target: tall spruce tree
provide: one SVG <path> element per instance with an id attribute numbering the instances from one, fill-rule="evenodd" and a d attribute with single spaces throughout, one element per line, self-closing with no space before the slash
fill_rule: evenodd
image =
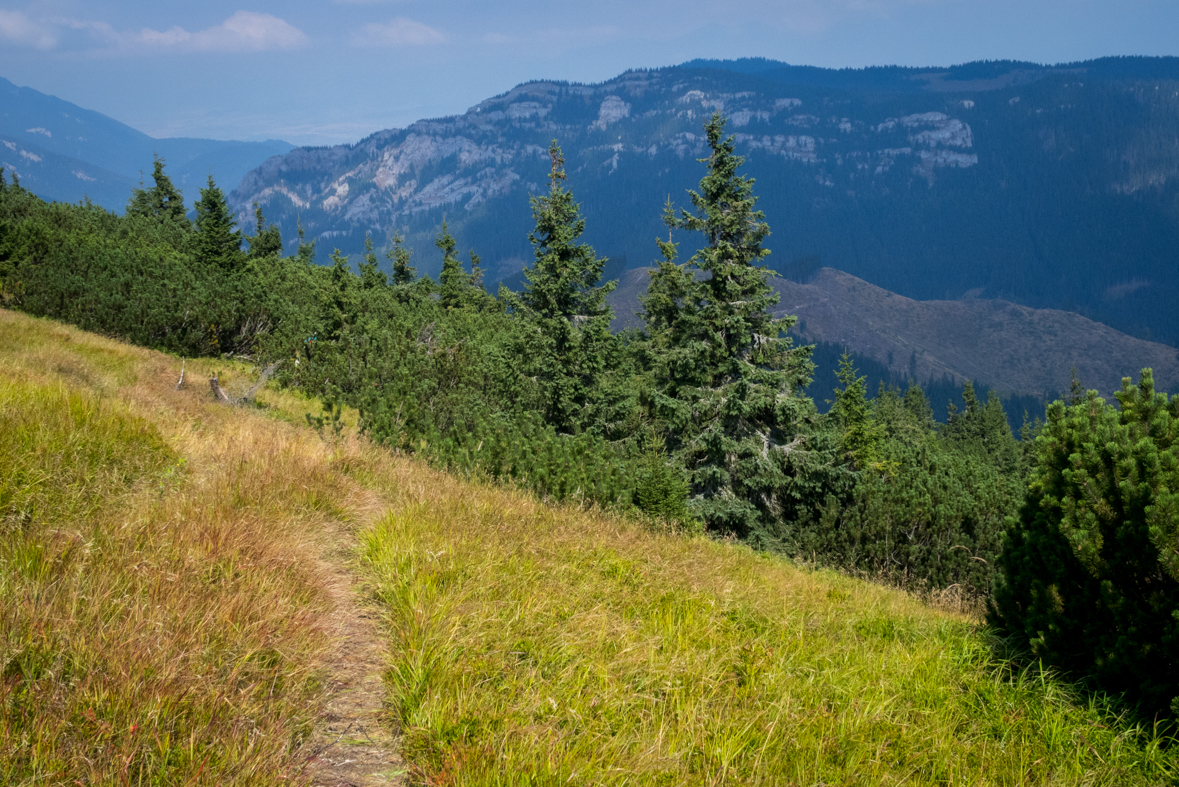
<path id="1" fill-rule="evenodd" d="M 841 456 L 858 470 L 865 469 L 877 461 L 879 444 L 882 437 L 882 431 L 876 424 L 866 394 L 866 377 L 858 376 L 846 347 L 841 359 L 837 377 L 844 388 L 835 388 L 836 398 L 829 415 L 839 428 L 838 450 Z"/>
<path id="2" fill-rule="evenodd" d="M 646 323 L 659 359 L 653 400 L 655 415 L 665 424 L 669 448 L 688 470 L 691 489 L 690 508 L 710 529 L 746 536 L 767 532 L 766 527 L 788 513 L 793 455 L 803 450 L 806 440 L 799 434 L 802 421 L 813 413 L 813 404 L 802 392 L 813 372 L 809 348 L 794 348 L 785 333 L 796 318 L 773 319 L 767 311 L 778 299 L 767 281 L 770 271 L 760 264 L 768 253 L 761 244 L 770 231 L 752 193 L 753 180 L 736 173 L 743 159 L 735 154 L 733 137 L 724 137 L 724 118 L 715 113 L 704 127 L 711 153 L 698 191 L 689 191 L 693 211 L 665 209 L 663 218 L 669 229 L 702 233 L 706 244 L 684 264 L 677 264 L 675 242 L 656 240 L 665 259 L 654 273 L 644 303 Z"/>
<path id="3" fill-rule="evenodd" d="M 528 283 L 519 295 L 504 292 L 505 299 L 519 317 L 535 326 L 536 347 L 532 348 L 531 364 L 543 391 L 545 419 L 560 431 L 579 432 L 593 421 L 596 400 L 602 392 L 600 383 L 610 361 L 615 340 L 608 327 L 613 316 L 605 297 L 615 288 L 615 281 L 599 286 L 605 262 L 587 243 L 577 243 L 586 226 L 570 190 L 565 185 L 564 158 L 555 139 L 550 146 L 551 167 L 548 193 L 530 199 L 535 225 L 529 236 L 534 248 L 534 264 L 524 272 Z"/>
<path id="4" fill-rule="evenodd" d="M 445 219 L 434 244 L 443 252 L 443 261 L 439 279 L 439 303 L 444 308 L 459 308 L 468 304 L 469 300 L 470 277 L 464 269 L 461 261 L 456 255 L 457 242 L 449 232 Z"/>
<path id="5" fill-rule="evenodd" d="M 439 303 L 444 308 L 463 308 L 468 307 L 482 309 L 494 304 L 494 299 L 483 288 L 483 269 L 479 267 L 480 257 L 472 250 L 470 254 L 472 269 L 470 273 L 465 270 L 461 261 L 456 255 L 457 242 L 448 229 L 447 223 L 444 221 L 435 242 L 437 246 L 443 253 L 443 264 L 439 279 Z"/>
<path id="6" fill-rule="evenodd" d="M 197 234 L 194 251 L 197 261 L 205 265 L 216 266 L 227 272 L 237 272 L 246 256 L 241 251 L 242 236 L 230 211 L 224 194 L 209 175 L 208 186 L 200 191 L 201 197 L 195 205 Z"/>
<path id="7" fill-rule="evenodd" d="M 363 261 L 358 265 L 362 290 L 382 289 L 388 285 L 387 275 L 380 268 L 371 237 L 366 234 Z"/>
<path id="8" fill-rule="evenodd" d="M 964 409 L 960 413 L 952 403 L 947 412 L 947 422 L 940 430 L 943 437 L 952 445 L 962 451 L 973 454 L 990 461 L 1006 473 L 1013 474 L 1022 472 L 1020 451 L 1019 446 L 1013 435 L 1001 402 L 995 391 L 989 391 L 986 403 L 980 401 L 970 380 L 965 382 L 963 393 Z"/>
<path id="9" fill-rule="evenodd" d="M 398 233 L 393 236 L 392 247 L 385 253 L 392 266 L 392 286 L 403 286 L 413 284 L 417 278 L 417 269 L 410 265 L 412 253 L 404 244 L 404 236 Z"/>

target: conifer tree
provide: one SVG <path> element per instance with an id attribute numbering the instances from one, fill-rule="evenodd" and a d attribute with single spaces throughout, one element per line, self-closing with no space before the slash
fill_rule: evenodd
<path id="1" fill-rule="evenodd" d="M 297 244 L 296 259 L 306 265 L 312 265 L 315 257 L 316 242 L 313 238 L 309 243 L 305 239 L 305 231 L 300 220 L 297 219 Z"/>
<path id="2" fill-rule="evenodd" d="M 279 228 L 273 224 L 267 225 L 260 207 L 255 201 L 254 206 L 254 213 L 256 221 L 255 236 L 245 238 L 249 249 L 248 258 L 255 259 L 271 255 L 280 256 L 283 250 L 283 244 Z"/>
<path id="3" fill-rule="evenodd" d="M 447 224 L 444 220 L 435 244 L 443 253 L 443 263 L 439 281 L 439 303 L 444 308 L 459 308 L 470 307 L 482 309 L 487 307 L 495 301 L 484 290 L 482 282 L 483 269 L 479 267 L 480 258 L 472 249 L 470 253 L 472 268 L 470 274 L 465 270 L 462 263 L 455 253 L 457 246 L 456 240 L 448 231 Z"/>
<path id="4" fill-rule="evenodd" d="M 152 176 L 154 184 L 151 189 L 135 188 L 126 210 L 127 215 L 134 215 L 152 217 L 159 221 L 185 230 L 190 229 L 182 194 L 174 185 L 165 171 L 165 160 L 154 155 Z"/>
<path id="5" fill-rule="evenodd" d="M 410 265 L 412 251 L 404 246 L 404 236 L 398 233 L 393 236 L 392 248 L 387 251 L 386 255 L 392 265 L 392 286 L 403 286 L 413 284 L 417 278 L 417 270 Z"/>
<path id="6" fill-rule="evenodd" d="M 586 226 L 570 190 L 564 186 L 566 179 L 563 154 L 554 139 L 549 148 L 551 163 L 548 193 L 530 199 L 535 225 L 529 236 L 534 248 L 534 264 L 524 272 L 528 283 L 519 295 L 504 293 L 506 301 L 518 316 L 534 325 L 538 344 L 531 360 L 543 390 L 545 419 L 560 431 L 575 432 L 584 429 L 592 419 L 593 404 L 601 392 L 601 380 L 609 362 L 615 340 L 608 328 L 613 315 L 605 299 L 616 285 L 615 281 L 599 286 L 606 259 L 598 258 L 590 245 L 577 242 Z"/>
<path id="7" fill-rule="evenodd" d="M 971 381 L 966 381 L 963 392 L 964 408 L 960 413 L 952 404 L 948 409 L 947 423 L 941 429 L 942 436 L 952 445 L 963 451 L 985 458 L 1007 473 L 1016 473 L 1021 470 L 1020 451 L 1012 433 L 1000 400 L 996 392 L 989 390 L 986 404 L 980 402 Z"/>
<path id="8" fill-rule="evenodd" d="M 356 323 L 360 312 L 360 301 L 357 278 L 352 272 L 348 258 L 337 247 L 331 256 L 332 266 L 330 270 L 331 288 L 330 303 L 326 311 L 326 340 L 331 341 L 338 341 L 350 327 Z"/>
<path id="9" fill-rule="evenodd" d="M 829 414 L 841 430 L 838 445 L 839 454 L 857 469 L 864 469 L 877 461 L 877 448 L 882 436 L 874 421 L 869 403 L 866 396 L 866 377 L 857 376 L 849 353 L 845 348 L 836 377 L 844 387 L 835 389 L 836 399 Z"/>
<path id="10" fill-rule="evenodd" d="M 1144 369 L 1137 387 L 1127 377 L 1116 396 L 1121 409 L 1109 405 L 1092 390 L 1079 403 L 1052 402 L 1036 446 L 1038 456 L 1019 519 L 1010 520 L 989 618 L 1018 648 L 1109 693 L 1122 693 L 1149 718 L 1159 713 L 1179 716 L 1179 398 L 1154 391 L 1152 369 Z"/>
<path id="11" fill-rule="evenodd" d="M 363 261 L 359 266 L 361 284 L 361 288 L 365 290 L 379 289 L 388 286 L 388 281 L 385 273 L 380 269 L 371 237 L 366 234 Z"/>
<path id="12" fill-rule="evenodd" d="M 467 304 L 469 299 L 467 291 L 470 285 L 470 278 L 455 253 L 457 245 L 455 238 L 449 233 L 446 221 L 444 221 L 434 244 L 443 252 L 443 262 L 439 280 L 440 305 L 444 308 L 458 308 Z"/>
<path id="13" fill-rule="evenodd" d="M 812 373 L 809 348 L 793 348 L 790 338 L 782 336 L 796 318 L 773 319 L 767 311 L 778 299 L 767 281 L 770 271 L 760 263 L 769 252 L 761 244 L 770 231 L 752 193 L 753 180 L 736 173 L 743 159 L 735 154 L 733 137 L 724 137 L 724 120 L 715 113 L 704 127 L 711 152 L 699 192 L 689 191 L 693 211 L 665 209 L 663 218 L 669 229 L 702 233 L 706 244 L 684 264 L 676 264 L 677 246 L 671 239 L 657 242 L 665 259 L 654 273 L 644 305 L 646 322 L 659 358 L 656 371 L 655 414 L 667 427 L 669 448 L 688 470 L 691 488 L 690 508 L 710 528 L 748 536 L 784 514 L 792 457 L 806 442 L 799 435 L 802 420 L 813 412 L 813 404 L 801 393 Z"/>
<path id="14" fill-rule="evenodd" d="M 210 174 L 207 187 L 201 190 L 201 197 L 196 204 L 196 228 L 195 257 L 201 264 L 219 267 L 226 272 L 236 272 L 245 258 L 241 250 L 242 236 L 230 211 L 224 195 Z"/>

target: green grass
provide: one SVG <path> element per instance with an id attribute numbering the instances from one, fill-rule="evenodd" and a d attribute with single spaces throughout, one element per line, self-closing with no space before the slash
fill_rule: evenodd
<path id="1" fill-rule="evenodd" d="M 0 379 L 0 464 L 7 469 L 0 477 L 0 525 L 9 533 L 86 515 L 109 496 L 125 490 L 133 481 L 158 472 L 176 459 L 152 425 L 130 414 L 121 402 L 107 400 L 60 385 L 37 385 Z"/>
<path id="2" fill-rule="evenodd" d="M 368 533 L 366 556 L 393 635 L 389 681 L 392 708 L 402 727 L 404 752 L 421 783 L 436 785 L 789 785 L 1167 784 L 1179 777 L 1179 758 L 1148 731 L 1129 726 L 1039 671 L 1014 674 L 992 656 L 984 635 L 971 619 L 930 609 L 903 593 L 829 573 L 805 571 L 734 545 L 653 533 L 636 526 L 586 513 L 548 509 L 494 489 L 431 490 Z"/>

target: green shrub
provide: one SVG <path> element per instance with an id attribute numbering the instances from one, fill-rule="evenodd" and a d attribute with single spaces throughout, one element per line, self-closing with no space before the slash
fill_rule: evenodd
<path id="1" fill-rule="evenodd" d="M 1050 405 L 1047 422 L 1037 442 L 1038 465 L 1019 518 L 1011 520 L 989 619 L 1016 645 L 1047 664 L 1088 680 L 1096 688 L 1123 695 L 1149 716 L 1172 709 L 1179 692 L 1179 489 L 1179 400 L 1154 391 L 1151 369 L 1143 369 L 1140 386 L 1132 387 L 1127 377 L 1117 397 L 1120 411 L 1090 391 L 1085 401 L 1070 407 L 1059 401 Z"/>

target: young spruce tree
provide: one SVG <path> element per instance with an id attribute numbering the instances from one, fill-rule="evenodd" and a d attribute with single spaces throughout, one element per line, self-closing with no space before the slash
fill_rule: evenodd
<path id="1" fill-rule="evenodd" d="M 242 236 L 230 211 L 225 196 L 209 175 L 208 186 L 200 191 L 201 197 L 195 205 L 197 233 L 195 243 L 195 255 L 199 263 L 209 266 L 216 266 L 227 272 L 237 272 L 246 257 L 241 250 Z"/>
<path id="2" fill-rule="evenodd" d="M 812 373 L 809 348 L 793 348 L 790 338 L 782 336 L 796 318 L 773 319 L 767 311 L 778 299 L 767 281 L 769 270 L 760 264 L 768 252 L 761 244 L 770 231 L 752 193 L 753 180 L 736 173 L 743 159 L 735 154 L 733 138 L 723 136 L 725 120 L 715 113 L 704 128 L 711 151 L 699 192 L 689 191 L 694 210 L 675 213 L 669 202 L 663 217 L 669 228 L 702 233 L 706 244 L 684 264 L 676 264 L 676 243 L 657 241 L 665 259 L 653 274 L 644 305 L 646 322 L 660 360 L 656 372 L 655 413 L 668 431 L 668 447 L 687 469 L 691 488 L 690 509 L 711 529 L 746 536 L 767 534 L 767 525 L 782 518 L 789 504 L 792 463 L 806 442 L 799 432 L 802 420 L 813 413 L 813 403 L 801 393 Z"/>
<path id="3" fill-rule="evenodd" d="M 439 280 L 439 304 L 444 308 L 485 307 L 493 300 L 483 288 L 482 281 L 483 270 L 479 266 L 479 257 L 471 250 L 472 272 L 468 274 L 456 254 L 457 242 L 449 232 L 447 224 L 444 220 L 435 242 L 437 246 L 443 253 L 443 262 Z"/>
<path id="4" fill-rule="evenodd" d="M 155 155 L 153 163 L 153 187 L 149 189 L 138 188 L 134 189 L 126 211 L 127 215 L 134 215 L 154 218 L 162 224 L 169 225 L 183 231 L 191 230 L 191 225 L 188 220 L 182 194 L 174 185 L 164 170 L 165 161 Z"/>
<path id="5" fill-rule="evenodd" d="M 251 260 L 269 256 L 281 256 L 284 246 L 279 228 L 273 224 L 267 225 L 260 206 L 255 201 L 254 210 L 256 225 L 254 236 L 245 238 L 249 250 L 247 255 Z"/>
<path id="6" fill-rule="evenodd" d="M 570 190 L 565 187 L 564 159 L 555 139 L 550 147 L 551 168 L 548 193 L 531 199 L 535 227 L 529 236 L 534 248 L 534 265 L 524 271 L 528 282 L 521 294 L 505 294 L 505 298 L 518 316 L 534 326 L 537 346 L 531 360 L 542 389 L 545 420 L 561 432 L 580 432 L 592 422 L 595 400 L 601 392 L 601 379 L 607 369 L 615 340 L 608 327 L 613 316 L 605 297 L 615 288 L 615 281 L 599 286 L 606 259 L 597 257 L 591 245 L 577 242 L 586 226 Z"/>

